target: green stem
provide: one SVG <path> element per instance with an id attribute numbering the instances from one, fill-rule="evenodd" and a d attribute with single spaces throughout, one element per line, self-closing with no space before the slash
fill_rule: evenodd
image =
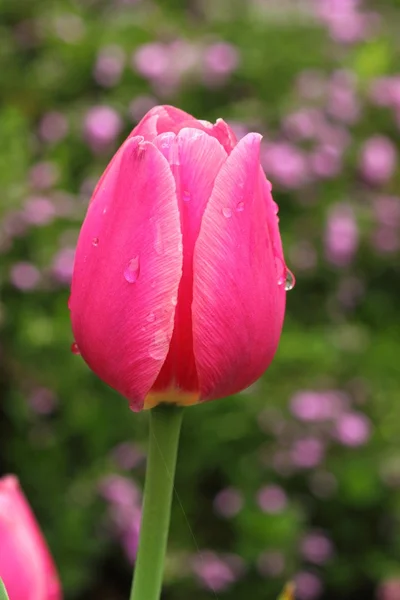
<path id="1" fill-rule="evenodd" d="M 0 579 L 0 600 L 9 600 L 5 586 L 1 578 Z"/>
<path id="2" fill-rule="evenodd" d="M 150 410 L 149 451 L 147 461 L 143 508 L 139 544 L 134 573 L 134 578 L 131 593 L 130 600 L 159 600 L 162 587 L 165 554 L 167 545 L 177 452 L 183 413 L 183 409 L 173 406 L 161 405 Z"/>

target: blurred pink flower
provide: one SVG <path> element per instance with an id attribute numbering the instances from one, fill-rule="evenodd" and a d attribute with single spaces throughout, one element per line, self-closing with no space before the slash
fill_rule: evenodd
<path id="1" fill-rule="evenodd" d="M 23 215 L 27 223 L 38 226 L 46 225 L 52 222 L 55 216 L 56 212 L 55 206 L 51 200 L 45 197 L 37 196 L 32 196 L 24 203 Z"/>
<path id="2" fill-rule="evenodd" d="M 318 177 L 323 178 L 331 178 L 336 176 L 342 171 L 342 159 L 341 152 L 333 146 L 328 144 L 320 144 L 312 151 L 309 157 L 310 170 Z"/>
<path id="3" fill-rule="evenodd" d="M 372 238 L 372 243 L 375 249 L 380 253 L 384 254 L 397 252 L 400 247 L 400 238 L 399 231 L 392 227 L 386 225 L 378 227 L 373 233 Z"/>
<path id="4" fill-rule="evenodd" d="M 122 48 L 116 45 L 112 45 L 104 48 L 99 52 L 94 69 L 94 77 L 99 84 L 105 87 L 111 87 L 117 84 L 121 78 L 124 67 L 125 59 L 125 54 Z"/>
<path id="5" fill-rule="evenodd" d="M 290 405 L 292 413 L 299 419 L 306 422 L 317 422 L 331 420 L 337 417 L 344 405 L 344 396 L 338 392 L 332 391 L 318 392 L 310 390 L 298 391 L 292 398 Z"/>
<path id="6" fill-rule="evenodd" d="M 136 444 L 129 442 L 123 442 L 116 446 L 113 450 L 112 454 L 115 461 L 120 468 L 126 470 L 130 470 L 144 463 L 146 456 L 144 452 Z"/>
<path id="7" fill-rule="evenodd" d="M 295 146 L 286 142 L 277 142 L 273 143 L 265 144 L 262 151 L 261 160 L 268 178 L 279 183 L 288 188 L 297 188 L 302 186 L 308 179 L 308 171 L 306 158 L 301 150 Z"/>
<path id="8" fill-rule="evenodd" d="M 45 141 L 49 143 L 56 143 L 62 140 L 68 134 L 68 122 L 66 118 L 62 113 L 56 111 L 52 111 L 45 114 L 40 121 L 38 131 L 40 137 Z"/>
<path id="9" fill-rule="evenodd" d="M 134 122 L 139 122 L 145 115 L 148 111 L 156 106 L 158 102 L 156 98 L 152 96 L 148 95 L 140 95 L 135 97 L 132 101 L 129 106 L 129 114 Z"/>
<path id="10" fill-rule="evenodd" d="M 372 81 L 369 92 L 369 96 L 372 102 L 378 106 L 396 108 L 400 108 L 400 75 L 392 76 L 380 77 Z"/>
<path id="11" fill-rule="evenodd" d="M 204 51 L 203 60 L 204 77 L 207 83 L 213 83 L 224 82 L 237 68 L 240 62 L 239 51 L 234 45 L 226 42 L 217 42 L 208 46 Z"/>
<path id="12" fill-rule="evenodd" d="M 201 585 L 206 588 L 218 593 L 226 590 L 230 587 L 242 576 L 244 569 L 244 565 L 242 559 L 235 555 L 219 555 L 210 551 L 200 553 L 194 557 L 192 565 L 194 574 Z"/>
<path id="13" fill-rule="evenodd" d="M 331 559 L 333 555 L 333 545 L 331 541 L 325 533 L 317 531 L 306 534 L 301 543 L 301 553 L 304 559 L 309 562 L 320 565 L 323 564 Z"/>
<path id="14" fill-rule="evenodd" d="M 294 579 L 295 584 L 296 588 L 296 597 L 299 600 L 314 600 L 320 597 L 322 593 L 323 589 L 322 583 L 319 577 L 311 572 L 304 571 L 297 574 Z"/>
<path id="15" fill-rule="evenodd" d="M 33 411 L 41 415 L 47 415 L 52 413 L 57 406 L 57 402 L 56 398 L 54 394 L 50 389 L 44 388 L 37 388 L 30 394 L 28 398 L 28 402 Z"/>
<path id="16" fill-rule="evenodd" d="M 86 114 L 84 125 L 84 135 L 89 145 L 94 152 L 100 152 L 108 148 L 115 140 L 121 132 L 123 123 L 121 118 L 115 110 L 109 106 L 93 106 Z"/>
<path id="17" fill-rule="evenodd" d="M 307 437 L 295 441 L 291 450 L 291 457 L 294 465 L 300 468 L 313 468 L 320 464 L 324 460 L 325 450 L 324 445 L 321 440 L 313 437 Z"/>
<path id="18" fill-rule="evenodd" d="M 257 502 L 262 511 L 268 513 L 272 514 L 276 514 L 282 512 L 286 508 L 287 504 L 287 497 L 285 491 L 280 486 L 276 485 L 269 485 L 260 489 L 257 494 Z"/>
<path id="19" fill-rule="evenodd" d="M 220 491 L 216 496 L 214 500 L 214 510 L 221 516 L 225 518 L 231 518 L 238 514 L 241 510 L 244 504 L 244 500 L 241 492 L 237 489 L 233 487 L 229 487 Z"/>
<path id="20" fill-rule="evenodd" d="M 30 184 L 34 189 L 39 190 L 43 190 L 51 187 L 55 185 L 59 178 L 59 170 L 57 165 L 53 162 L 48 161 L 44 161 L 36 164 L 30 169 L 29 174 L 29 178 Z"/>
<path id="21" fill-rule="evenodd" d="M 360 155 L 360 169 L 363 176 L 372 183 L 377 184 L 384 184 L 392 177 L 397 165 L 397 153 L 396 148 L 392 141 L 387 137 L 381 135 L 377 135 L 368 139 L 362 147 Z"/>
<path id="22" fill-rule="evenodd" d="M 40 272 L 37 267 L 30 263 L 26 262 L 20 262 L 13 265 L 11 269 L 10 278 L 12 284 L 16 287 L 22 291 L 28 291 L 32 290 L 36 288 L 40 280 Z"/>
<path id="23" fill-rule="evenodd" d="M 60 250 L 56 255 L 53 260 L 52 271 L 56 279 L 61 283 L 69 284 L 71 282 L 74 262 L 75 253 L 75 249 L 66 247 Z"/>
<path id="24" fill-rule="evenodd" d="M 373 209 L 375 217 L 379 224 L 397 228 L 400 224 L 400 197 L 396 196 L 385 196 L 381 195 L 374 198 L 373 201 Z"/>
<path id="25" fill-rule="evenodd" d="M 339 442 L 346 446 L 355 447 L 363 445 L 367 443 L 371 435 L 371 422 L 363 413 L 350 412 L 344 414 L 339 417 L 336 423 L 336 436 Z"/>
<path id="26" fill-rule="evenodd" d="M 343 203 L 334 205 L 328 213 L 327 224 L 325 234 L 325 253 L 328 261 L 337 266 L 345 266 L 351 262 L 357 249 L 359 237 L 358 227 L 352 207 Z"/>
<path id="27" fill-rule="evenodd" d="M 377 600 L 400 600 L 400 577 L 396 578 L 388 579 L 384 581 L 379 585 L 377 593 Z"/>

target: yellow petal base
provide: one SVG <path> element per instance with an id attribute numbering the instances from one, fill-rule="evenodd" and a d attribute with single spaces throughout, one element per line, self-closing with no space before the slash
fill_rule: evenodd
<path id="1" fill-rule="evenodd" d="M 189 392 L 177 389 L 178 388 L 172 388 L 168 390 L 157 392 L 152 392 L 147 395 L 144 405 L 144 409 L 151 409 L 160 404 L 173 404 L 179 406 L 190 406 L 198 403 L 200 395 L 199 392 Z"/>

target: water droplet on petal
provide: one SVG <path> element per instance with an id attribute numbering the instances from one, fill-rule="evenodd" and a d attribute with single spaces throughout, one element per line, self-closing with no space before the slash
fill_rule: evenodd
<path id="1" fill-rule="evenodd" d="M 103 214 L 106 214 L 107 212 L 107 208 L 106 206 L 103 210 Z"/>
<path id="2" fill-rule="evenodd" d="M 277 203 L 273 200 L 272 199 L 272 204 L 274 209 L 274 213 L 277 214 L 278 214 L 279 210 L 279 207 Z"/>
<path id="3" fill-rule="evenodd" d="M 295 277 L 293 273 L 288 269 L 286 271 L 285 290 L 288 291 L 292 290 L 294 288 L 295 284 Z"/>
<path id="4" fill-rule="evenodd" d="M 191 199 L 191 195 L 189 191 L 185 190 L 184 189 L 182 196 L 184 201 L 187 202 Z"/>
<path id="5" fill-rule="evenodd" d="M 227 218 L 230 218 L 232 215 L 232 210 L 228 207 L 224 207 L 222 210 L 223 216 Z"/>
<path id="6" fill-rule="evenodd" d="M 135 283 L 137 280 L 139 276 L 140 268 L 139 260 L 139 256 L 136 256 L 130 260 L 124 272 L 124 276 L 127 282 L 130 283 Z"/>
<path id="7" fill-rule="evenodd" d="M 238 203 L 236 207 L 236 211 L 239 212 L 243 212 L 244 210 L 244 202 L 242 201 Z"/>
<path id="8" fill-rule="evenodd" d="M 176 306 L 178 301 L 176 296 L 173 296 L 171 300 L 172 305 L 175 306 Z"/>
<path id="9" fill-rule="evenodd" d="M 94 237 L 92 240 L 92 244 L 95 248 L 96 247 L 99 245 L 99 239 L 98 237 Z"/>
<path id="10" fill-rule="evenodd" d="M 80 355 L 80 351 L 78 346 L 76 342 L 73 342 L 71 345 L 71 352 L 76 355 Z"/>
<path id="11" fill-rule="evenodd" d="M 155 314 L 152 312 L 148 314 L 146 320 L 150 323 L 154 322 L 155 320 Z"/>
<path id="12" fill-rule="evenodd" d="M 67 306 L 70 311 L 71 309 L 71 300 L 72 296 L 70 295 L 68 299 Z"/>

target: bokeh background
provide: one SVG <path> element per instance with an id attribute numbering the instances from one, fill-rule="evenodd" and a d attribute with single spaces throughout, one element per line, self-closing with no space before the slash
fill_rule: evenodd
<path id="1" fill-rule="evenodd" d="M 274 187 L 287 260 L 298 281 L 288 296 L 287 317 L 278 355 L 264 378 L 239 396 L 186 410 L 180 453 L 166 573 L 165 600 L 275 599 L 287 579 L 296 581 L 298 600 L 400 600 L 400 303 L 400 177 L 398 168 L 400 119 L 400 7 L 397 0 L 155 0 L 1 0 L 0 5 L 0 266 L 0 471 L 17 473 L 42 525 L 58 565 L 67 599 L 126 600 L 137 543 L 146 449 L 147 414 L 131 414 L 125 401 L 99 381 L 70 349 L 72 341 L 67 304 L 76 238 L 94 184 L 119 144 L 148 109 L 159 103 L 172 103 L 205 120 L 226 119 L 240 136 L 253 129 L 264 134 L 262 163 Z"/>

